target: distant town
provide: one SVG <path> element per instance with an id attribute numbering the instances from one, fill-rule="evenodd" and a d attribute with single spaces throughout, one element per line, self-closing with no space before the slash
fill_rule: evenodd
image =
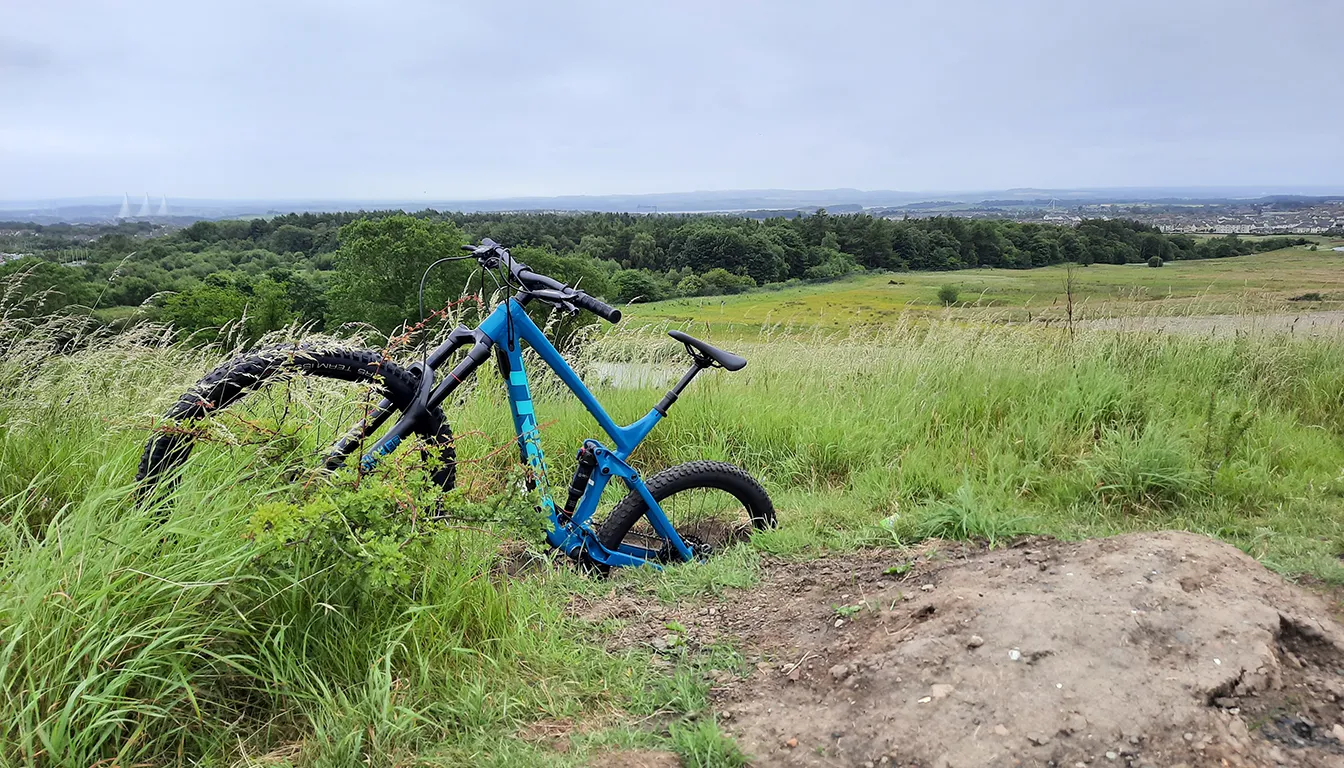
<path id="1" fill-rule="evenodd" d="M 1265 198 L 1245 201 L 1179 202 L 1092 202 L 1064 205 L 1056 201 L 1033 201 L 1027 204 L 1015 201 L 987 201 L 971 206 L 952 204 L 937 206 L 916 204 L 868 212 L 888 218 L 947 216 L 987 218 L 1066 225 L 1075 224 L 1084 219 L 1130 219 L 1156 226 L 1169 233 L 1226 235 L 1230 234 L 1249 235 L 1344 233 L 1344 196 L 1337 198 Z"/>
<path id="2" fill-rule="evenodd" d="M 1332 194 L 1257 194 L 1247 189 L 1155 189 L 1073 190 L 1014 189 L 996 192 L 941 194 L 936 199 L 914 193 L 852 190 L 766 190 L 485 200 L 409 201 L 381 200 L 271 201 L 182 200 L 171 202 L 165 195 L 131 197 L 0 203 L 0 229 L 26 229 L 32 225 L 72 225 L 92 231 L 100 227 L 134 225 L 138 236 L 181 228 L 200 220 L 265 219 L 289 213 L 392 210 L 562 214 L 592 212 L 650 215 L 714 214 L 759 219 L 813 215 L 821 209 L 831 214 L 864 214 L 887 219 L 951 217 L 1004 220 L 1072 226 L 1086 219 L 1129 219 L 1155 226 L 1168 233 L 1204 235 L 1279 235 L 1344 234 L 1344 191 L 1319 189 Z M 22 254 L 0 253 L 0 263 Z"/>

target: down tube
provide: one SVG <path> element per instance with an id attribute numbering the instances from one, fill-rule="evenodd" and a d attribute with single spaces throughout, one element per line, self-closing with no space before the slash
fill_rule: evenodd
<path id="1" fill-rule="evenodd" d="M 520 307 L 515 313 L 514 326 L 520 337 L 528 343 L 576 396 L 614 443 L 616 454 L 624 460 L 663 416 L 655 410 L 651 410 L 649 414 L 627 427 L 618 426 L 602 407 L 595 397 L 546 336 L 544 332 L 534 324 Z"/>

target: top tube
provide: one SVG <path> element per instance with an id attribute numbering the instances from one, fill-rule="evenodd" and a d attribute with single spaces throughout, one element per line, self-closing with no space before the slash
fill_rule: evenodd
<path id="1" fill-rule="evenodd" d="M 615 454 L 624 461 L 661 419 L 663 415 L 652 409 L 643 417 L 627 426 L 617 425 L 543 332 L 530 318 L 520 302 L 511 297 L 507 302 L 499 307 L 479 326 L 479 330 L 497 345 L 507 345 L 511 317 L 514 342 L 526 341 L 575 395 L 615 444 Z"/>

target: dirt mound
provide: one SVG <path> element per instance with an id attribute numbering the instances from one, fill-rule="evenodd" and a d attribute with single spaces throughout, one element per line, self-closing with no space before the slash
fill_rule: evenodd
<path id="1" fill-rule="evenodd" d="M 1007 549 L 931 548 L 910 562 L 908 553 L 872 552 L 814 562 L 768 564 L 760 586 L 708 603 L 662 609 L 619 598 L 587 607 L 592 615 L 627 619 L 617 644 L 651 643 L 656 649 L 728 641 L 758 662 L 752 675 L 714 672 L 717 716 L 760 765 L 856 766 L 1109 765 L 1234 765 L 1344 766 L 1344 633 L 1320 600 L 1274 575 L 1233 547 L 1185 532 L 1129 535 L 1078 543 L 1029 538 Z M 668 634 L 672 620 L 687 628 L 685 636 Z"/>

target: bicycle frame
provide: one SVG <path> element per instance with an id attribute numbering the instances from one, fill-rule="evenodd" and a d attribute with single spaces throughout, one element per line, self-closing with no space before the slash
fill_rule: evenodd
<path id="1" fill-rule="evenodd" d="M 498 349 L 507 365 L 506 386 L 521 458 L 539 485 L 542 509 L 549 519 L 548 542 L 571 557 L 588 559 L 607 566 L 656 565 L 657 551 L 622 543 L 615 551 L 602 545 L 591 522 L 603 493 L 611 479 L 620 478 L 632 493 L 639 493 L 647 507 L 649 524 L 685 562 L 694 556 L 648 490 L 640 475 L 626 460 L 665 415 L 655 406 L 647 415 L 626 426 L 618 426 L 525 310 L 526 297 L 512 297 L 493 311 L 474 331 L 460 325 L 423 363 L 412 367 L 421 369 L 421 396 L 383 437 L 373 443 L 359 460 L 363 471 L 371 471 L 383 457 L 393 452 L 421 421 Z M 592 438 L 583 443 L 594 452 L 597 464 L 572 517 L 564 517 L 552 498 L 547 480 L 547 469 L 520 343 L 526 342 L 581 402 L 615 446 L 608 448 Z M 343 437 L 329 454 L 328 466 L 338 465 L 391 415 L 392 405 L 386 400 Z M 435 369 L 458 349 L 475 342 L 464 358 L 435 386 Z"/>

